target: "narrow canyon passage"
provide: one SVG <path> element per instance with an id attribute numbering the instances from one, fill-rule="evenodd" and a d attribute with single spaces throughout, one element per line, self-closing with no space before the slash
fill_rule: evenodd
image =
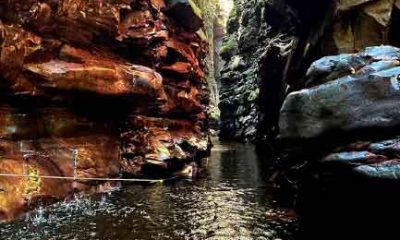
<path id="1" fill-rule="evenodd" d="M 0 0 L 0 240 L 55 240 L 62 239 L 115 240 L 152 239 L 223 240 L 287 240 L 396 239 L 397 221 L 393 221 L 400 213 L 400 102 L 400 0 L 28 0 Z"/>

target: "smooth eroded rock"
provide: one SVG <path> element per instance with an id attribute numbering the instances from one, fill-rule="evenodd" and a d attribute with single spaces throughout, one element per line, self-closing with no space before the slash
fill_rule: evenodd
<path id="1" fill-rule="evenodd" d="M 375 162 L 385 158 L 383 157 L 367 151 L 354 151 L 352 152 L 344 152 L 334 153 L 329 155 L 322 159 L 322 162 L 327 162 L 325 163 L 332 162 L 342 163 L 349 164 L 353 164 L 369 162 Z"/>
<path id="2" fill-rule="evenodd" d="M 364 165 L 356 167 L 354 170 L 356 172 L 366 176 L 366 177 L 378 179 L 395 180 L 399 180 L 400 178 L 400 163 L 397 161 L 388 161 L 378 164 Z"/>
<path id="3" fill-rule="evenodd" d="M 340 76 L 342 67 L 339 67 L 338 74 L 338 79 L 328 82 L 312 88 L 305 89 L 289 94 L 284 103 L 280 115 L 280 138 L 286 139 L 307 138 L 314 138 L 337 131 L 342 131 L 347 132 L 355 130 L 382 129 L 389 130 L 400 126 L 400 67 L 393 67 L 385 68 L 381 71 L 355 71 L 351 74 Z M 368 54 L 372 60 L 397 60 L 399 49 L 395 48 L 382 47 L 380 48 L 368 49 L 360 55 Z M 326 59 L 326 64 L 318 68 L 320 72 L 327 72 L 333 70 L 329 75 L 335 74 L 335 67 L 340 65 L 347 66 L 347 55 L 345 55 L 346 64 L 342 64 L 339 57 L 334 60 Z M 364 65 L 359 67 L 362 69 L 370 65 Z"/>

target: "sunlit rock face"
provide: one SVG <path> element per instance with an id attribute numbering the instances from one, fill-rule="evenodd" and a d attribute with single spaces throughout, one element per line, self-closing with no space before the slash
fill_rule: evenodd
<path id="1" fill-rule="evenodd" d="M 184 5 L 183 13 L 171 1 L 157 0 L 118 0 L 91 0 L 27 1 L 13 0 L 0 3 L 0 83 L 1 87 L 0 114 L 0 173 L 22 175 L 26 177 L 0 177 L 0 220 L 9 220 L 41 202 L 48 203 L 66 198 L 75 192 L 86 192 L 97 191 L 104 184 L 89 178 L 144 177 L 170 177 L 172 172 L 178 172 L 197 159 L 208 156 L 207 118 L 208 92 L 206 86 L 203 60 L 207 53 L 207 44 L 195 33 L 202 25 L 201 15 L 195 5 Z M 84 178 L 90 180 L 46 179 L 37 176 L 62 176 L 72 178 Z M 196 24 L 189 26 L 191 19 L 196 19 Z"/>

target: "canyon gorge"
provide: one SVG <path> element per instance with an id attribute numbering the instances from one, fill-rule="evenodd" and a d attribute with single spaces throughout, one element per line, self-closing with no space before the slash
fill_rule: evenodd
<path id="1" fill-rule="evenodd" d="M 357 239 L 383 239 L 396 228 L 390 220 L 400 212 L 396 191 L 400 177 L 399 144 L 400 48 L 400 1 L 395 0 L 64 0 L 0 0 L 0 222 L 0 239 L 82 239 Z M 78 210 L 77 217 L 94 222 L 97 227 L 92 236 L 79 234 L 79 220 L 51 225 L 49 218 L 41 222 L 48 230 L 33 236 L 31 229 L 43 217 L 43 209 L 56 212 L 55 216 L 67 215 L 76 202 L 103 214 L 98 222 Z M 102 213 L 106 200 L 88 204 L 81 197 L 90 199 L 105 193 L 111 195 L 109 209 L 118 216 Z M 61 215 L 51 208 L 65 209 Z M 28 216 L 36 214 L 33 222 Z"/>

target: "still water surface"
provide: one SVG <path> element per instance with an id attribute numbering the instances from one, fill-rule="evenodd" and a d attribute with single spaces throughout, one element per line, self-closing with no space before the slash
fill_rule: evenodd
<path id="1" fill-rule="evenodd" d="M 272 188 L 267 184 L 265 170 L 255 154 L 253 146 L 234 144 L 217 144 L 212 151 L 207 177 L 194 181 L 184 181 L 172 185 L 136 186 L 131 186 L 102 195 L 87 197 L 78 197 L 72 201 L 59 203 L 49 208 L 37 210 L 28 214 L 24 219 L 6 224 L 0 225 L 0 239 L 54 240 L 63 239 L 89 240 L 96 239 L 102 240 L 163 239 L 252 239 L 291 240 L 295 227 L 295 223 L 286 219 L 272 217 L 276 211 Z"/>

